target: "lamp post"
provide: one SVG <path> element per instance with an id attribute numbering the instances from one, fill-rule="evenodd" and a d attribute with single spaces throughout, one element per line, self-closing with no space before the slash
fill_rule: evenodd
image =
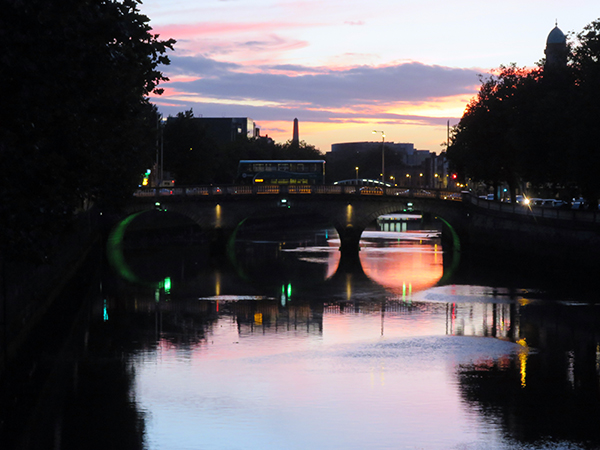
<path id="1" fill-rule="evenodd" d="M 161 119 L 161 154 L 160 175 L 160 179 L 161 183 L 162 183 L 164 176 L 164 128 L 166 124 L 167 120 L 168 119 L 164 117 L 162 118 Z"/>
<path id="2" fill-rule="evenodd" d="M 159 115 L 157 118 L 157 138 L 156 161 L 155 187 L 159 187 L 162 182 L 164 174 L 163 172 L 164 138 L 164 127 L 166 123 L 167 119 Z"/>
<path id="3" fill-rule="evenodd" d="M 385 136 L 384 131 L 373 130 L 373 134 L 381 133 L 382 139 L 382 162 L 381 179 L 384 184 L 385 184 L 385 180 L 384 161 L 384 146 Z"/>
<path id="4" fill-rule="evenodd" d="M 358 186 L 358 173 L 359 167 L 357 166 L 355 167 L 356 175 L 356 183 Z"/>

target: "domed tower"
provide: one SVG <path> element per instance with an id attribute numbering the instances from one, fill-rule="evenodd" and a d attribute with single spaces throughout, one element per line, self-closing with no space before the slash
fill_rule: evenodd
<path id="1" fill-rule="evenodd" d="M 546 54 L 545 69 L 551 70 L 566 67 L 567 61 L 567 48 L 566 37 L 557 25 L 552 29 L 547 38 L 545 53 Z"/>

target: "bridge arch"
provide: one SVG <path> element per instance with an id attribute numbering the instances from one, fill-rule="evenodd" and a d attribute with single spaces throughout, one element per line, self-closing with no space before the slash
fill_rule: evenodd
<path id="1" fill-rule="evenodd" d="M 268 190 L 260 190 L 231 186 L 224 188 L 208 188 L 202 191 L 202 195 L 198 194 L 200 188 L 188 189 L 195 194 L 186 195 L 187 189 L 180 189 L 182 195 L 145 197 L 135 198 L 131 205 L 140 208 L 154 207 L 154 201 L 159 202 L 161 207 L 187 215 L 204 229 L 211 230 L 217 244 L 217 248 L 225 249 L 227 241 L 240 222 L 268 210 L 288 209 L 309 214 L 318 214 L 326 218 L 335 227 L 341 240 L 341 252 L 358 254 L 360 237 L 365 228 L 380 215 L 404 211 L 408 202 L 412 202 L 414 209 L 444 219 L 445 224 L 456 224 L 465 218 L 460 200 L 460 194 L 437 191 L 413 191 L 409 189 L 371 188 L 364 191 L 352 186 L 311 186 L 303 187 L 267 186 Z"/>

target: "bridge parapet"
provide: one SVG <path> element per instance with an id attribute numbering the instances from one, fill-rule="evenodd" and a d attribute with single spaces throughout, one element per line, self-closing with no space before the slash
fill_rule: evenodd
<path id="1" fill-rule="evenodd" d="M 134 197 L 144 198 L 157 197 L 210 197 L 256 195 L 289 195 L 300 194 L 321 195 L 325 194 L 332 195 L 349 195 L 418 198 L 430 198 L 454 201 L 462 201 L 462 196 L 460 192 L 447 190 L 403 187 L 386 187 L 342 185 L 239 185 L 225 186 L 197 186 L 162 188 L 145 188 L 139 189 L 134 193 Z"/>

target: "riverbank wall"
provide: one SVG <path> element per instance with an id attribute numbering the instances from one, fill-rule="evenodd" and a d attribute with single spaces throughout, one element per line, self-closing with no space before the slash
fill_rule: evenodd
<path id="1" fill-rule="evenodd" d="M 496 269 L 508 273 L 533 275 L 553 283 L 565 285 L 592 281 L 593 273 L 600 268 L 600 211 L 578 211 L 505 204 L 475 198 L 466 193 L 463 197 L 464 210 L 461 218 L 453 224 L 460 240 L 460 251 L 461 265 L 476 270 L 489 272 Z"/>

